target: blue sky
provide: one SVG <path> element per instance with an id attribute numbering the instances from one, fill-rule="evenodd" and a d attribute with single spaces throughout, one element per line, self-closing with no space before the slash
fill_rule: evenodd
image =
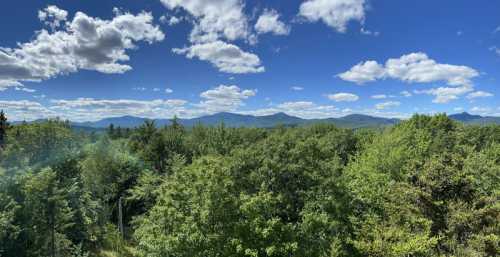
<path id="1" fill-rule="evenodd" d="M 336 117 L 356 113 L 388 117 L 408 117 L 414 113 L 459 112 L 465 111 L 483 115 L 500 116 L 498 89 L 500 74 L 500 2 L 483 0 L 474 1 L 458 0 L 429 1 L 367 0 L 252 0 L 143 0 L 59 1 L 6 1 L 0 10 L 0 107 L 5 109 L 11 120 L 29 120 L 56 116 L 77 121 L 94 120 L 113 116 L 132 115 L 152 118 L 193 117 L 224 111 L 260 115 L 282 112 L 306 118 Z"/>

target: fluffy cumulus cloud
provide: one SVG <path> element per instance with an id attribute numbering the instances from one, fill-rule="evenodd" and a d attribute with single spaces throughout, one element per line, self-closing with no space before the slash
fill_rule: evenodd
<path id="1" fill-rule="evenodd" d="M 123 73 L 133 68 L 123 62 L 130 60 L 126 51 L 137 48 L 136 42 L 142 41 L 152 43 L 164 40 L 164 35 L 160 29 L 153 24 L 153 16 L 149 13 L 143 12 L 136 15 L 116 11 L 113 19 L 107 20 L 91 17 L 81 12 L 77 12 L 72 21 L 66 21 L 59 30 L 51 31 L 44 29 L 38 31 L 31 42 L 19 44 L 16 48 L 0 48 L 0 85 L 7 86 L 18 86 L 23 81 L 42 81 L 60 75 L 76 72 L 81 69 L 98 71 L 104 73 Z M 66 20 L 67 13 L 54 6 L 50 6 L 39 13 L 41 21 L 50 21 L 49 26 L 55 29 L 59 23 Z"/>
<path id="2" fill-rule="evenodd" d="M 239 74 L 264 72 L 265 70 L 261 63 L 260 58 L 255 54 L 243 51 L 241 48 L 230 41 L 241 40 L 254 45 L 257 41 L 257 37 L 249 23 L 249 19 L 244 10 L 245 6 L 243 1 L 239 0 L 160 0 L 168 9 L 176 11 L 183 10 L 188 16 L 177 19 L 188 20 L 193 23 L 193 28 L 189 37 L 190 46 L 182 48 L 173 49 L 174 53 L 181 54 L 185 54 L 188 58 L 192 58 L 196 57 L 201 60 L 210 62 L 222 72 Z M 283 33 L 278 27 L 272 27 L 274 33 Z M 270 25 L 269 19 L 260 22 L 264 25 Z M 272 11 L 270 14 L 277 14 Z M 165 16 L 165 23 L 167 19 Z"/>
<path id="3" fill-rule="evenodd" d="M 482 98 L 491 97 L 495 96 L 493 94 L 488 92 L 482 91 L 474 91 L 476 92 L 469 93 L 466 98 L 469 99 Z"/>
<path id="4" fill-rule="evenodd" d="M 359 84 L 365 83 L 388 78 L 400 80 L 407 83 L 421 83 L 444 82 L 449 86 L 422 91 L 419 92 L 436 96 L 433 102 L 440 103 L 444 103 L 456 99 L 460 96 L 473 90 L 472 79 L 479 76 L 479 72 L 472 68 L 465 66 L 442 64 L 430 59 L 425 53 L 412 53 L 396 58 L 387 60 L 385 65 L 380 64 L 375 61 L 368 61 L 357 64 L 348 71 L 338 75 L 341 79 Z"/>
<path id="5" fill-rule="evenodd" d="M 171 25 L 169 26 L 173 26 L 178 24 L 184 19 L 181 17 L 172 16 L 168 18 L 167 16 L 163 15 L 162 15 L 159 20 L 161 23 Z"/>
<path id="6" fill-rule="evenodd" d="M 197 111 L 200 113 L 210 113 L 225 112 L 234 111 L 245 104 L 243 101 L 247 99 L 256 95 L 257 91 L 255 90 L 241 90 L 238 86 L 232 85 L 221 85 L 213 89 L 208 90 L 200 94 L 201 102 L 195 106 L 202 109 Z"/>
<path id="7" fill-rule="evenodd" d="M 350 93 L 335 93 L 337 94 L 332 94 L 328 95 L 328 98 L 331 100 L 338 102 L 353 102 L 359 100 L 359 98 L 357 95 Z"/>
<path id="8" fill-rule="evenodd" d="M 260 34 L 268 33 L 272 33 L 276 35 L 289 35 L 291 28 L 281 21 L 280 22 L 280 17 L 279 13 L 275 10 L 269 10 L 265 9 L 263 13 L 258 19 L 255 25 L 255 30 Z"/>
<path id="9" fill-rule="evenodd" d="M 53 30 L 54 30 L 60 26 L 62 22 L 64 22 L 67 20 L 68 12 L 64 10 L 60 9 L 56 6 L 52 5 L 50 5 L 43 10 L 39 10 L 38 15 L 39 20 L 43 22 Z"/>
<path id="10" fill-rule="evenodd" d="M 246 52 L 239 48 L 238 46 L 220 41 L 216 41 L 212 42 L 196 44 L 189 47 L 172 49 L 175 54 L 184 54 L 189 58 L 197 58 L 201 60 L 210 62 L 222 72 L 237 74 L 250 73 L 257 73 L 264 72 L 265 68 L 261 64 L 260 58 L 255 54 Z"/>
<path id="11" fill-rule="evenodd" d="M 384 102 L 376 104 L 375 107 L 378 110 L 383 110 L 395 107 L 400 106 L 401 103 L 396 101 L 386 101 L 388 102 Z"/>
<path id="12" fill-rule="evenodd" d="M 348 71 L 337 75 L 342 79 L 346 81 L 354 82 L 358 84 L 363 84 L 367 82 L 371 82 L 375 81 L 384 77 L 385 71 L 384 67 L 375 61 L 368 61 L 357 64 Z"/>
<path id="13" fill-rule="evenodd" d="M 243 39 L 248 39 L 251 35 L 248 24 L 248 18 L 244 12 L 244 3 L 240 0 L 160 0 L 169 10 L 181 9 L 190 14 L 194 19 L 194 27 L 190 36 L 190 40 L 197 43 L 218 40 L 216 39 L 223 38 L 230 40 Z"/>
<path id="14" fill-rule="evenodd" d="M 473 89 L 472 86 L 466 85 L 462 86 L 456 87 L 442 87 L 434 88 L 426 90 L 415 90 L 414 93 L 419 94 L 426 94 L 435 96 L 435 98 L 431 101 L 433 102 L 442 104 L 450 102 L 450 101 L 459 99 L 460 96 L 470 92 L 474 90 Z"/>
<path id="15" fill-rule="evenodd" d="M 424 53 L 412 53 L 396 58 L 387 60 L 384 66 L 374 61 L 367 61 L 356 65 L 346 72 L 339 74 L 339 77 L 344 80 L 361 84 L 382 79 L 389 78 L 401 80 L 408 83 L 425 83 L 441 81 L 445 81 L 449 85 L 455 86 L 470 85 L 471 79 L 479 75 L 477 71 L 469 67 L 446 64 L 441 64 L 431 59 Z"/>
<path id="16" fill-rule="evenodd" d="M 357 21 L 363 23 L 365 18 L 366 4 L 366 0 L 307 0 L 300 5 L 299 15 L 310 22 L 314 22 L 321 21 L 339 32 L 346 32 L 348 23 L 352 21 Z"/>

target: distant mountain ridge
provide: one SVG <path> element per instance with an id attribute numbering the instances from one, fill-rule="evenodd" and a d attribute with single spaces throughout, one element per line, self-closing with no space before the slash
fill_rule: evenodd
<path id="1" fill-rule="evenodd" d="M 268 128 L 280 125 L 289 126 L 295 126 L 316 123 L 325 123 L 334 124 L 340 127 L 347 128 L 381 127 L 395 125 L 402 120 L 395 118 L 386 118 L 360 114 L 353 114 L 337 118 L 313 119 L 305 119 L 289 115 L 283 112 L 264 116 L 259 116 L 222 112 L 214 114 L 190 119 L 178 119 L 178 122 L 184 126 L 191 127 L 200 124 L 211 126 L 217 125 L 223 122 L 227 127 L 251 127 Z M 75 129 L 90 131 L 103 129 L 109 127 L 112 123 L 115 127 L 130 128 L 138 127 L 146 121 L 150 119 L 132 116 L 123 116 L 121 117 L 113 117 L 91 122 L 71 122 Z M 451 119 L 468 124 L 477 124 L 481 125 L 488 124 L 500 124 L 500 117 L 493 117 L 474 115 L 464 112 L 455 114 L 449 115 Z M 171 119 L 155 119 L 155 124 L 159 127 L 171 124 Z M 34 122 L 42 122 L 44 119 L 33 121 Z M 13 124 L 18 124 L 22 122 L 13 122 Z"/>
<path id="2" fill-rule="evenodd" d="M 463 122 L 469 124 L 478 124 L 482 125 L 487 124 L 500 124 L 500 117 L 485 116 L 475 115 L 470 114 L 466 112 L 461 113 L 449 115 L 450 118 L 457 121 Z"/>
<path id="3" fill-rule="evenodd" d="M 315 123 L 331 123 L 340 127 L 351 128 L 376 127 L 390 126 L 398 123 L 402 120 L 395 118 L 386 118 L 360 114 L 353 114 L 338 118 L 312 119 L 305 119 L 289 115 L 282 112 L 270 115 L 259 116 L 222 112 L 214 114 L 190 119 L 178 119 L 179 123 L 187 127 L 191 127 L 197 124 L 201 124 L 209 126 L 217 125 L 223 122 L 227 127 L 259 127 L 263 128 L 270 127 L 274 127 L 278 125 L 293 126 Z M 95 128 L 103 128 L 107 127 L 111 124 L 126 128 L 130 128 L 139 126 L 149 119 L 130 116 L 122 116 L 124 117 L 108 118 L 96 122 L 78 123 L 74 124 L 81 126 L 87 126 Z M 468 124 L 500 124 L 500 117 L 493 117 L 474 115 L 465 112 L 461 113 L 449 115 L 451 119 Z M 155 121 L 157 126 L 165 126 L 172 122 L 168 119 L 157 119 Z"/>
<path id="4" fill-rule="evenodd" d="M 229 127 L 256 127 L 263 128 L 274 127 L 279 125 L 290 126 L 294 126 L 315 123 L 332 123 L 340 127 L 352 128 L 373 127 L 379 127 L 397 124 L 400 120 L 399 119 L 375 117 L 367 115 L 355 114 L 339 118 L 313 119 L 304 119 L 283 113 L 279 113 L 263 116 L 257 116 L 223 112 L 215 114 L 189 119 L 178 119 L 178 122 L 184 126 L 191 127 L 200 124 L 208 126 L 213 126 L 222 123 Z M 81 127 L 100 128 L 104 128 L 109 127 L 112 123 L 115 127 L 130 128 L 139 126 L 149 119 L 131 116 L 107 118 L 93 122 L 72 122 L 73 125 Z M 156 126 L 163 126 L 171 124 L 171 120 L 167 119 L 155 119 Z"/>

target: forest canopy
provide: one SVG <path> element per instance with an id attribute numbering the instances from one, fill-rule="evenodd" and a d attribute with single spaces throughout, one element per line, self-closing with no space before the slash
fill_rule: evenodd
<path id="1" fill-rule="evenodd" d="M 444 114 L 432 116 L 417 115 L 396 125 L 382 129 L 343 129 L 330 124 L 316 124 L 291 128 L 280 126 L 270 129 L 196 125 L 187 129 L 174 120 L 170 125 L 160 128 L 151 120 L 134 129 L 111 127 L 104 133 L 75 131 L 68 122 L 58 120 L 10 125 L 3 111 L 0 115 L 0 257 L 58 256 L 222 257 L 229 256 L 261 257 L 406 256 L 497 256 L 500 250 L 500 125 L 479 126 L 465 125 L 451 120 Z"/>

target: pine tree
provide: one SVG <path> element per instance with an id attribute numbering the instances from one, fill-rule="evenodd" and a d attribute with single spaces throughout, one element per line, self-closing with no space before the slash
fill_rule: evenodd
<path id="1" fill-rule="evenodd" d="M 115 133 L 115 131 L 114 124 L 110 124 L 108 128 L 108 131 L 107 132 L 109 137 L 112 138 L 114 137 Z"/>
<path id="2" fill-rule="evenodd" d="M 122 129 L 119 125 L 115 131 L 114 138 L 115 139 L 122 138 L 123 136 Z"/>
<path id="3" fill-rule="evenodd" d="M 5 144 L 7 130 L 9 126 L 7 119 L 3 110 L 1 110 L 0 113 L 0 148 L 3 148 Z"/>
<path id="4" fill-rule="evenodd" d="M 171 120 L 171 127 L 175 130 L 181 131 L 183 130 L 183 126 L 181 125 L 177 116 L 175 115 Z"/>
<path id="5" fill-rule="evenodd" d="M 69 205 L 68 197 L 68 193 L 74 191 L 73 185 L 66 187 L 62 187 L 58 180 L 56 172 L 49 168 L 46 168 L 36 174 L 30 176 L 25 185 L 25 192 L 26 196 L 25 205 L 25 211 L 29 218 L 27 226 L 32 246 L 29 252 L 36 256 L 68 256 L 64 254 L 69 250 L 70 241 L 66 238 L 74 225 L 73 220 L 75 213 Z"/>

